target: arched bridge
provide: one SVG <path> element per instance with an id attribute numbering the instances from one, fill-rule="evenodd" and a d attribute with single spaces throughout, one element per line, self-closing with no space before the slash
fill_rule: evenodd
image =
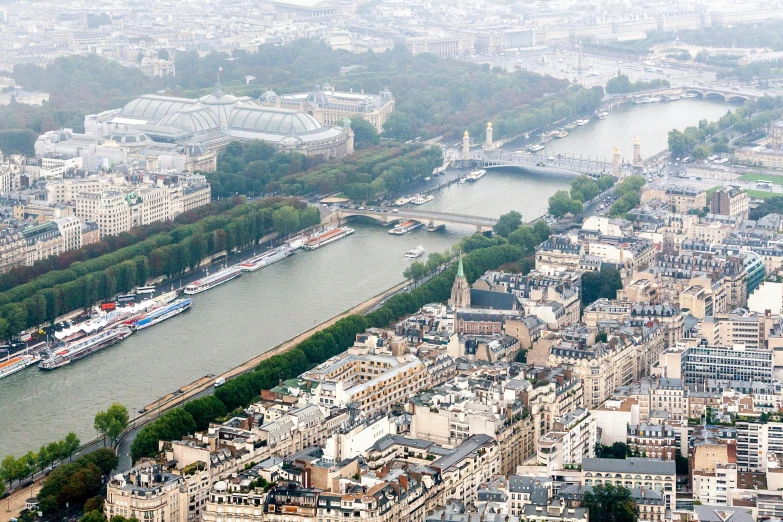
<path id="1" fill-rule="evenodd" d="M 520 167 L 530 170 L 577 176 L 583 174 L 589 174 L 596 175 L 613 173 L 613 163 L 603 158 L 593 157 L 575 157 L 571 155 L 556 154 L 550 155 L 533 154 L 524 152 L 512 152 L 499 150 L 497 151 L 483 151 L 482 156 L 467 160 L 461 160 L 469 167 L 491 168 L 496 167 Z"/>
<path id="2" fill-rule="evenodd" d="M 743 102 L 752 99 L 757 98 L 758 94 L 748 90 L 732 90 L 716 88 L 706 87 L 684 87 L 682 90 L 687 93 L 696 94 L 703 98 L 718 99 L 725 102 Z"/>
<path id="3" fill-rule="evenodd" d="M 474 226 L 478 232 L 490 230 L 499 219 L 469 215 L 402 208 L 394 212 L 390 209 L 361 209 L 339 208 L 336 213 L 340 219 L 357 216 L 361 216 L 373 219 L 385 225 L 389 225 L 395 222 L 409 220 L 419 222 L 432 229 L 439 228 L 448 224 L 454 224 Z"/>

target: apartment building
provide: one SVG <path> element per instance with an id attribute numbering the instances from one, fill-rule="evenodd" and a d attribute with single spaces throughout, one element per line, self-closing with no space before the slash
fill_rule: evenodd
<path id="1" fill-rule="evenodd" d="M 116 235 L 131 229 L 131 219 L 129 203 L 124 194 L 117 191 L 109 191 L 105 192 L 80 192 L 75 196 L 76 202 L 76 215 L 82 220 L 96 223 L 99 228 L 100 237 L 111 235 Z"/>
<path id="2" fill-rule="evenodd" d="M 737 421 L 736 426 L 737 437 L 736 448 L 736 462 L 738 471 L 761 472 L 766 472 L 770 463 L 776 460 L 767 458 L 774 454 L 783 454 L 783 422 L 772 422 L 764 423 L 749 421 Z"/>
<path id="3" fill-rule="evenodd" d="M 566 236 L 553 236 L 536 248 L 535 261 L 535 269 L 545 274 L 550 275 L 565 271 L 578 271 L 580 264 L 580 259 L 584 252 L 583 246 L 579 243 L 573 242 Z"/>
<path id="4" fill-rule="evenodd" d="M 597 438 L 596 420 L 589 411 L 583 408 L 579 408 L 563 416 L 553 424 L 553 429 L 538 439 L 537 446 L 537 460 L 539 465 L 545 465 L 550 471 L 562 470 L 565 465 L 580 464 L 584 458 L 594 457 L 594 450 Z"/>
<path id="5" fill-rule="evenodd" d="M 655 459 L 666 460 L 674 460 L 676 453 L 676 448 L 675 431 L 673 427 L 665 424 L 655 425 L 647 423 L 642 423 L 635 425 L 628 425 L 627 430 L 626 443 L 633 454 Z"/>
<path id="6" fill-rule="evenodd" d="M 164 472 L 158 465 L 145 461 L 133 468 L 129 472 L 115 476 L 108 482 L 104 510 L 104 514 L 108 520 L 115 516 L 122 516 L 126 518 L 135 518 L 149 522 L 187 522 L 187 490 L 183 487 L 185 482 L 183 477 Z"/>
<path id="7" fill-rule="evenodd" d="M 27 244 L 25 260 L 25 266 L 32 266 L 35 262 L 52 256 L 56 256 L 65 251 L 65 242 L 63 237 L 60 233 L 58 225 L 53 221 L 50 222 L 25 228 L 22 233 Z"/>
<path id="8" fill-rule="evenodd" d="M 742 219 L 747 219 L 749 211 L 749 198 L 746 192 L 736 187 L 722 188 L 712 194 L 710 201 L 710 213 L 718 215 L 729 216 L 736 216 Z"/>
<path id="9" fill-rule="evenodd" d="M 603 484 L 611 484 L 628 488 L 642 488 L 654 490 L 664 497 L 666 508 L 671 509 L 675 508 L 676 480 L 676 469 L 674 461 L 663 461 L 645 458 L 610 459 L 601 458 L 585 458 L 582 463 L 581 479 L 584 486 L 593 486 Z"/>
<path id="10" fill-rule="evenodd" d="M 486 435 L 476 435 L 467 439 L 457 447 L 449 454 L 437 459 L 431 463 L 431 467 L 439 471 L 445 486 L 444 497 L 458 499 L 466 503 L 476 502 L 478 486 L 500 472 L 501 464 L 499 446 L 494 439 Z"/>
<path id="11" fill-rule="evenodd" d="M 14 268 L 25 265 L 27 257 L 27 242 L 23 234 L 15 230 L 6 229 L 0 235 L 0 273 L 6 273 Z"/>
<path id="12" fill-rule="evenodd" d="M 687 347 L 682 354 L 681 359 L 682 377 L 684 385 L 704 386 L 709 379 L 723 379 L 741 381 L 768 383 L 772 381 L 773 373 L 773 350 L 762 347 L 755 348 L 741 344 L 735 344 L 731 346 L 711 346 L 704 341 L 690 340 L 686 341 Z"/>

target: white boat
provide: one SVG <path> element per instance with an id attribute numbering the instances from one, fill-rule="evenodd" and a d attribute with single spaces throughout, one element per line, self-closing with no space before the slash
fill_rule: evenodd
<path id="1" fill-rule="evenodd" d="M 239 265 L 241 270 L 251 272 L 261 269 L 287 257 L 295 251 L 287 246 L 283 246 L 263 253 L 247 260 Z M 304 245 L 304 239 L 302 243 Z"/>
<path id="2" fill-rule="evenodd" d="M 426 253 L 426 251 L 422 245 L 420 245 L 415 248 L 405 253 L 405 257 L 413 259 L 418 258 L 422 256 Z"/>
<path id="3" fill-rule="evenodd" d="M 680 95 L 675 94 L 673 95 L 669 95 L 668 97 L 668 101 L 676 101 L 681 99 L 683 97 Z"/>
<path id="4" fill-rule="evenodd" d="M 470 182 L 478 180 L 486 174 L 486 170 L 482 169 L 478 169 L 470 172 L 469 173 L 466 177 L 466 181 L 470 181 Z"/>
<path id="5" fill-rule="evenodd" d="M 389 230 L 389 233 L 395 235 L 401 235 L 424 225 L 420 222 L 411 220 L 406 220 Z"/>
<path id="6" fill-rule="evenodd" d="M 430 195 L 423 195 L 419 194 L 410 202 L 416 205 L 422 205 L 430 201 L 434 200 L 434 196 Z"/>
<path id="7" fill-rule="evenodd" d="M 528 149 L 531 152 L 537 152 L 542 150 L 546 147 L 544 145 L 539 143 L 539 144 L 529 146 Z"/>
<path id="8" fill-rule="evenodd" d="M 38 357 L 27 353 L 19 355 L 11 355 L 0 362 L 0 379 L 7 377 L 24 369 L 38 361 Z"/>
<path id="9" fill-rule="evenodd" d="M 186 286 L 183 291 L 185 294 L 194 295 L 208 290 L 240 276 L 242 271 L 238 266 L 230 266 L 222 269 L 212 274 L 191 283 Z"/>
<path id="10" fill-rule="evenodd" d="M 123 340 L 132 334 L 132 330 L 126 326 L 121 326 L 104 330 L 94 335 L 69 343 L 64 347 L 54 348 L 43 353 L 39 368 L 43 370 L 52 370 L 64 366 L 117 343 Z"/>
<path id="11" fill-rule="evenodd" d="M 558 132 L 555 135 L 556 138 L 563 138 L 568 136 L 568 132 L 566 130 L 562 130 Z"/>
<path id="12" fill-rule="evenodd" d="M 142 318 L 134 322 L 131 326 L 132 329 L 137 331 L 155 325 L 190 309 L 193 299 L 187 298 L 176 300 L 169 304 L 160 307 L 147 314 Z"/>
<path id="13" fill-rule="evenodd" d="M 578 119 L 580 120 L 576 120 L 575 123 L 578 126 L 583 126 L 588 124 L 590 120 L 586 119 Z"/>
<path id="14" fill-rule="evenodd" d="M 465 178 L 460 178 L 458 182 L 459 185 L 465 184 L 466 182 Z"/>
<path id="15" fill-rule="evenodd" d="M 398 206 L 401 206 L 409 203 L 415 198 L 413 197 L 402 197 L 395 200 L 394 204 Z"/>
<path id="16" fill-rule="evenodd" d="M 354 229 L 346 227 L 338 227 L 334 228 L 328 229 L 318 234 L 311 236 L 305 243 L 304 247 L 311 250 L 316 249 L 343 238 L 355 232 Z"/>
<path id="17" fill-rule="evenodd" d="M 605 111 L 602 111 L 597 113 L 597 116 L 599 120 L 603 120 L 607 118 L 609 114 L 609 113 Z"/>
<path id="18" fill-rule="evenodd" d="M 682 100 L 683 99 L 687 99 L 696 98 L 698 95 L 695 93 L 685 93 L 680 96 Z"/>

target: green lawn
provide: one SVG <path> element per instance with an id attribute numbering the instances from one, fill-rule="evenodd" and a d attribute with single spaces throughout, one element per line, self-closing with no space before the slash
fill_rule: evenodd
<path id="1" fill-rule="evenodd" d="M 783 185 L 783 176 L 771 175 L 767 174 L 755 173 L 748 173 L 739 177 L 738 179 L 743 181 L 754 182 L 758 180 L 765 180 L 777 185 Z"/>
<path id="2" fill-rule="evenodd" d="M 780 196 L 783 194 L 778 193 L 774 193 L 766 191 L 756 190 L 748 190 L 747 193 L 750 198 L 758 198 L 762 199 Z"/>

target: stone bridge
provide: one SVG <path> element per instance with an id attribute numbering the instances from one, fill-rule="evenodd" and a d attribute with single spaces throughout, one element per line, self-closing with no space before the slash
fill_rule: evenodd
<path id="1" fill-rule="evenodd" d="M 471 215 L 401 208 L 394 212 L 390 209 L 362 209 L 340 208 L 336 212 L 337 217 L 342 219 L 350 217 L 360 216 L 373 219 L 384 225 L 390 225 L 395 222 L 409 220 L 424 224 L 429 229 L 433 230 L 449 224 L 453 224 L 473 226 L 479 232 L 489 231 L 497 223 L 498 219 Z"/>
<path id="2" fill-rule="evenodd" d="M 496 151 L 483 151 L 481 155 L 467 160 L 461 160 L 463 167 L 471 168 L 521 167 L 528 170 L 555 173 L 576 176 L 583 174 L 598 176 L 604 174 L 613 174 L 613 163 L 603 158 L 595 157 L 578 158 L 568 154 L 541 155 L 524 152 L 511 152 L 498 150 Z"/>

